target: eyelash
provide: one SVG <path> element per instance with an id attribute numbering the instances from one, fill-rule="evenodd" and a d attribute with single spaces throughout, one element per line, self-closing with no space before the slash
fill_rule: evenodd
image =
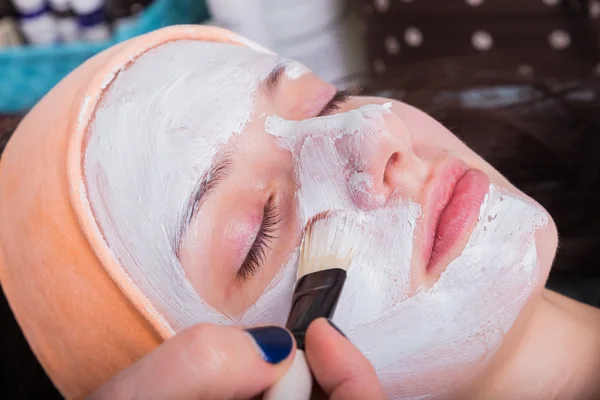
<path id="1" fill-rule="evenodd" d="M 274 201 L 270 197 L 264 208 L 262 222 L 256 237 L 242 265 L 238 271 L 238 277 L 243 280 L 247 280 L 257 272 L 265 261 L 266 253 L 270 248 L 270 243 L 277 238 L 275 234 L 282 219 L 281 215 L 277 211 Z"/>
<path id="2" fill-rule="evenodd" d="M 348 90 L 339 90 L 330 101 L 323 109 L 318 116 L 325 116 L 330 114 L 335 111 L 337 111 L 340 107 L 351 95 Z"/>

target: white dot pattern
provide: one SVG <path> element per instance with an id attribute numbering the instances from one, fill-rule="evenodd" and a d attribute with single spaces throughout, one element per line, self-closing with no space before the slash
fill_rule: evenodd
<path id="1" fill-rule="evenodd" d="M 532 75 L 534 71 L 532 67 L 530 65 L 526 64 L 521 64 L 517 69 L 517 71 L 519 75 L 527 77 Z"/>
<path id="2" fill-rule="evenodd" d="M 480 30 L 482 31 L 477 31 L 473 33 L 471 40 L 473 46 L 476 50 L 481 51 L 486 51 L 491 49 L 493 45 L 493 38 L 488 32 Z"/>
<path id="3" fill-rule="evenodd" d="M 466 0 L 466 3 L 471 6 L 474 7 L 481 6 L 479 5 L 483 4 L 484 0 Z"/>
<path id="4" fill-rule="evenodd" d="M 374 0 L 374 5 L 377 11 L 380 12 L 386 12 L 389 8 L 389 0 Z"/>
<path id="5" fill-rule="evenodd" d="M 388 54 L 393 55 L 397 55 L 400 51 L 400 44 L 396 37 L 392 36 L 388 36 L 385 40 L 385 46 L 388 53 Z"/>
<path id="6" fill-rule="evenodd" d="M 416 47 L 420 46 L 423 42 L 423 36 L 421 32 L 418 28 L 414 27 L 409 27 L 405 30 L 404 35 L 404 39 L 408 45 L 412 47 Z"/>
<path id="7" fill-rule="evenodd" d="M 387 55 L 403 62 L 410 62 L 413 57 L 422 57 L 422 51 L 429 51 L 435 53 L 439 49 L 427 47 L 436 40 L 435 31 L 427 32 L 428 43 L 424 43 L 424 35 L 418 23 L 413 26 L 406 26 L 403 32 L 399 34 L 398 24 L 391 28 L 390 35 L 384 36 L 381 50 L 385 51 L 384 55 L 377 57 L 372 62 L 372 71 L 381 74 L 387 70 L 392 59 Z M 522 46 L 528 46 L 532 53 L 548 51 L 562 52 L 566 56 L 571 53 L 565 52 L 582 33 L 578 26 L 573 26 L 563 30 L 559 24 L 556 28 L 552 28 L 540 33 L 545 34 L 548 44 L 544 45 L 544 36 L 537 36 L 524 39 Z M 511 46 L 520 47 L 514 41 L 515 33 L 492 29 L 488 30 L 481 26 L 481 21 L 473 17 L 472 21 L 485 29 L 471 31 L 470 44 L 475 51 L 492 53 L 500 51 L 505 52 L 510 50 Z M 548 15 L 557 13 L 561 14 L 562 6 L 567 4 L 562 0 L 530 0 L 538 2 L 537 7 L 541 15 Z M 393 1 L 405 3 L 412 3 L 416 0 L 374 0 L 363 3 L 369 5 L 365 10 L 365 14 L 372 13 L 375 9 L 379 12 L 389 12 Z M 513 64 L 513 70 L 518 76 L 529 77 L 540 72 L 534 69 L 534 64 L 526 63 L 527 59 L 523 59 L 521 64 L 517 63 Z M 600 21 L 600 0 L 588 0 L 586 6 L 590 19 Z M 486 6 L 490 3 L 485 0 L 462 0 L 462 7 L 480 7 L 490 12 L 495 10 Z M 458 32 L 451 30 L 447 32 L 449 47 L 459 46 L 459 41 Z M 596 75 L 600 76 L 600 63 L 589 67 Z M 413 52 L 412 48 L 422 47 L 420 52 Z M 545 6 L 555 8 L 549 11 Z M 404 9 L 411 10 L 411 6 Z M 536 33 L 540 31 L 537 27 Z"/>
<path id="8" fill-rule="evenodd" d="M 589 3 L 589 14 L 590 18 L 595 19 L 599 17 L 600 15 L 600 2 L 596 1 L 593 1 Z"/>
<path id="9" fill-rule="evenodd" d="M 570 35 L 566 32 L 562 30 L 554 30 L 549 36 L 549 42 L 552 47 L 558 50 L 562 50 L 567 48 L 570 44 L 571 40 Z"/>
<path id="10" fill-rule="evenodd" d="M 377 74 L 381 74 L 386 71 L 386 67 L 383 61 L 379 59 L 375 59 L 373 63 L 373 69 Z"/>

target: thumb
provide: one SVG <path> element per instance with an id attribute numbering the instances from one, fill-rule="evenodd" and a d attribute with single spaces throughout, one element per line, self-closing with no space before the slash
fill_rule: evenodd
<path id="1" fill-rule="evenodd" d="M 282 327 L 266 326 L 245 329 L 207 324 L 199 324 L 184 331 L 162 344 L 155 350 L 111 379 L 92 395 L 92 399 L 182 399 L 215 399 L 248 398 L 258 395 L 278 380 L 285 372 L 291 363 L 295 349 L 295 343 L 290 333 Z"/>
<path id="2" fill-rule="evenodd" d="M 305 343 L 308 362 L 313 373 L 320 386 L 330 399 L 364 399 L 381 400 L 387 398 L 373 367 L 360 351 L 348 340 L 343 336 L 337 327 L 322 317 L 312 322 L 307 331 Z"/>

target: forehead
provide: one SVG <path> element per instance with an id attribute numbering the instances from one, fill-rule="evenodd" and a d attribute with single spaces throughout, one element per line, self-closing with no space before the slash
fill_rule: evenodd
<path id="1" fill-rule="evenodd" d="M 114 143 L 112 157 L 126 157 L 131 164 L 136 158 L 136 154 L 155 150 L 164 168 L 171 162 L 194 169 L 194 174 L 207 167 L 219 146 L 227 141 L 231 135 L 242 131 L 252 112 L 258 85 L 278 63 L 276 56 L 255 51 L 245 47 L 229 44 L 194 41 L 174 41 L 160 46 L 139 57 L 125 70 L 120 73 L 108 89 L 91 125 L 88 155 L 95 151 L 94 143 L 101 142 Z M 144 158 L 146 163 L 152 159 Z"/>

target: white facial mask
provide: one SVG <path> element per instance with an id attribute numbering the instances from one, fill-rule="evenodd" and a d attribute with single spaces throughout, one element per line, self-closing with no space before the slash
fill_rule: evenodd
<path id="1" fill-rule="evenodd" d="M 142 55 L 125 69 L 119 71 L 109 86 L 89 128 L 89 138 L 84 161 L 86 185 L 83 192 L 89 199 L 96 219 L 106 241 L 115 258 L 126 270 L 132 281 L 156 308 L 159 317 L 163 318 L 174 332 L 202 321 L 226 324 L 270 319 L 284 324 L 287 311 L 277 309 L 275 314 L 249 310 L 246 317 L 233 319 L 214 310 L 198 295 L 187 278 L 177 253 L 183 234 L 181 227 L 189 215 L 191 198 L 204 174 L 208 172 L 218 150 L 234 134 L 241 132 L 251 118 L 259 85 L 276 66 L 289 65 L 294 76 L 302 74 L 300 65 L 283 60 L 272 54 L 230 44 L 194 41 L 177 41 L 162 45 Z M 258 310 L 275 309 L 268 304 L 281 302 L 279 291 L 293 287 L 295 277 L 290 273 L 276 277 L 286 284 L 277 286 L 261 299 Z"/>
<path id="2" fill-rule="evenodd" d="M 334 320 L 373 363 L 391 398 L 414 398 L 438 394 L 464 377 L 460 368 L 493 353 L 518 314 L 538 278 L 534 232 L 547 222 L 543 210 L 491 186 L 480 213 L 480 221 L 462 254 L 450 264 L 436 285 L 409 298 L 410 270 L 414 231 L 421 210 L 417 203 L 398 198 L 382 207 L 384 199 L 371 194 L 369 175 L 360 174 L 363 150 L 380 135 L 389 107 L 373 105 L 343 114 L 297 122 L 274 117 L 267 119 L 266 131 L 279 137 L 282 146 L 293 152 L 300 189 L 297 196 L 302 223 L 321 210 L 339 207 L 364 219 L 364 246 L 357 250 Z M 187 217 L 190 198 L 220 148 L 251 119 L 255 95 L 261 81 L 281 62 L 275 56 L 232 45 L 187 41 L 167 43 L 139 57 L 110 84 L 90 126 L 89 141 L 84 160 L 87 194 L 108 246 L 136 285 L 175 332 L 201 321 L 226 324 L 285 323 L 296 277 L 297 251 L 290 258 L 254 305 L 238 317 L 225 316 L 206 304 L 191 285 L 176 254 L 181 238 L 181 221 Z M 367 200 L 373 211 L 367 212 L 355 207 L 356 199 Z M 432 381 L 430 373 L 445 370 Z"/>
<path id="3" fill-rule="evenodd" d="M 277 117 L 268 117 L 266 131 L 279 138 L 281 145 L 293 153 L 299 187 L 298 202 L 303 223 L 319 212 L 330 209 L 342 209 L 361 220 L 361 229 L 357 229 L 349 240 L 361 244 L 354 255 L 334 319 L 336 323 L 371 361 L 391 398 L 424 398 L 440 396 L 469 378 L 475 364 L 487 361 L 500 345 L 504 334 L 509 330 L 536 284 L 538 274 L 534 232 L 547 224 L 547 215 L 539 207 L 517 198 L 491 185 L 480 210 L 479 221 L 465 249 L 449 266 L 431 290 L 420 289 L 414 296 L 409 297 L 414 230 L 420 213 L 419 205 L 408 200 L 394 199 L 383 207 L 372 211 L 362 211 L 355 204 L 354 170 L 366 167 L 357 163 L 356 158 L 366 160 L 361 154 L 386 128 L 384 116 L 391 112 L 389 105 L 371 105 L 343 114 L 301 121 L 286 121 Z"/>

